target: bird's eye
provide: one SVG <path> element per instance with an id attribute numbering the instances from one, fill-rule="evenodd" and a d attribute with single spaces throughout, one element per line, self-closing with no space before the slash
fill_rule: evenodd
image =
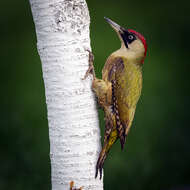
<path id="1" fill-rule="evenodd" d="M 128 38 L 129 40 L 133 40 L 134 36 L 133 38 L 133 35 L 129 35 Z"/>

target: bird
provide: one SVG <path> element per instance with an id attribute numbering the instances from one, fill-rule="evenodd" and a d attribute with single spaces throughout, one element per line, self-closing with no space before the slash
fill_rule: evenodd
<path id="1" fill-rule="evenodd" d="M 135 112 L 137 104 L 141 94 L 143 76 L 142 78 L 142 69 L 146 55 L 147 51 L 147 45 L 145 37 L 141 34 L 131 29 L 127 29 L 119 25 L 110 19 L 105 17 L 104 17 L 106 21 L 110 24 L 117 34 L 121 42 L 121 47 L 115 51 L 107 58 L 106 62 L 102 71 L 102 79 L 98 79 L 95 74 L 93 62 L 94 62 L 94 57 L 91 51 L 89 51 L 89 67 L 86 73 L 84 79 L 91 73 L 93 76 L 92 88 L 97 98 L 99 106 L 104 110 L 105 120 L 104 144 L 99 156 L 96 166 L 95 178 L 97 178 L 99 171 L 101 180 L 102 176 L 102 171 L 104 163 L 108 153 L 112 146 L 118 139 L 120 140 L 121 148 L 123 151 L 126 140 L 128 134 L 131 127 Z"/>

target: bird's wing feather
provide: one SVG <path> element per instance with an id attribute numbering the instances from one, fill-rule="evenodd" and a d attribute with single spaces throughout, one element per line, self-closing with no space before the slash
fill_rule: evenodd
<path id="1" fill-rule="evenodd" d="M 119 57 L 112 60 L 111 64 L 108 66 L 110 66 L 107 78 L 112 84 L 112 108 L 113 112 L 115 115 L 116 120 L 116 124 L 118 135 L 119 136 L 122 149 L 123 149 L 125 142 L 126 138 L 125 131 L 126 127 L 127 127 L 124 122 L 121 121 L 119 108 L 118 106 L 118 102 L 119 98 L 118 95 L 119 95 L 118 91 L 120 91 L 121 95 L 123 94 L 123 90 L 121 88 L 120 82 L 119 84 L 118 81 L 119 80 L 122 78 L 125 67 L 123 59 Z"/>
<path id="2" fill-rule="evenodd" d="M 106 70 L 108 70 L 107 75 L 107 80 L 111 82 L 112 84 L 112 101 L 113 111 L 116 117 L 117 129 L 121 144 L 122 149 L 123 148 L 128 132 L 132 123 L 137 102 L 140 96 L 142 84 L 142 76 L 141 71 L 138 67 L 133 64 L 126 63 L 126 60 L 122 57 L 118 57 L 116 58 L 108 59 L 108 61 L 106 65 Z"/>

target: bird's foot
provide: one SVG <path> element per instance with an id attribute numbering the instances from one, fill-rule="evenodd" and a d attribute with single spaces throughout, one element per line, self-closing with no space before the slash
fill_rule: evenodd
<path id="1" fill-rule="evenodd" d="M 70 190 L 82 190 L 83 187 L 77 188 L 73 188 L 74 186 L 74 181 L 71 181 L 70 184 Z"/>
<path id="2" fill-rule="evenodd" d="M 89 59 L 88 63 L 89 61 L 89 66 L 88 70 L 87 70 L 85 75 L 83 79 L 84 80 L 90 75 L 88 74 L 92 74 L 93 75 L 93 79 L 95 79 L 95 72 L 93 63 L 94 61 L 94 57 L 93 53 L 89 50 L 87 50 L 89 49 L 85 50 L 89 52 Z"/>

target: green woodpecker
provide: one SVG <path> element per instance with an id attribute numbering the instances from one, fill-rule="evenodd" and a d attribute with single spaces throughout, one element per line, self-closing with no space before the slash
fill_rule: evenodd
<path id="1" fill-rule="evenodd" d="M 147 48 L 146 41 L 144 37 L 139 33 L 135 31 L 130 29 L 126 29 L 120 26 L 111 20 L 105 17 L 106 20 L 112 27 L 116 32 L 121 42 L 121 48 L 110 55 L 107 60 L 102 71 L 102 79 L 96 78 L 93 65 L 93 56 L 91 52 L 90 53 L 89 62 L 90 66 L 86 74 L 85 79 L 90 71 L 93 75 L 93 82 L 92 86 L 93 90 L 97 96 L 99 105 L 103 108 L 105 115 L 105 125 L 104 144 L 99 156 L 96 167 L 96 172 L 95 177 L 97 177 L 99 170 L 100 174 L 100 180 L 102 176 L 102 170 L 104 162 L 106 158 L 107 154 L 114 143 L 120 138 L 121 148 L 122 150 L 126 141 L 126 137 L 129 131 L 134 117 L 136 106 L 141 94 L 142 84 L 142 68 L 146 54 Z"/>

